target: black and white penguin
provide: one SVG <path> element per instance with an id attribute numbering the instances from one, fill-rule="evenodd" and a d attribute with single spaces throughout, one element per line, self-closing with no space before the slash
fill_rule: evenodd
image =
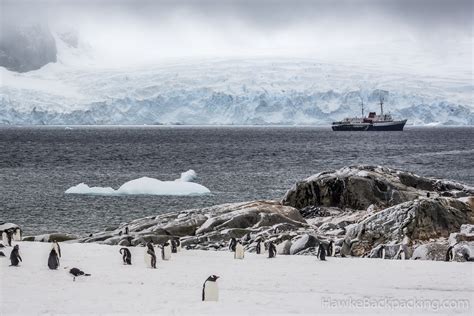
<path id="1" fill-rule="evenodd" d="M 5 255 L 1 250 L 0 253 L 0 257 L 5 257 Z"/>
<path id="2" fill-rule="evenodd" d="M 453 246 L 449 246 L 446 253 L 445 261 L 453 261 L 454 257 L 454 250 Z"/>
<path id="3" fill-rule="evenodd" d="M 153 246 L 154 245 L 150 242 L 148 242 L 146 246 L 145 259 L 145 263 L 146 263 L 148 267 L 156 269 L 156 262 L 157 260 L 156 255 Z"/>
<path id="4" fill-rule="evenodd" d="M 123 264 L 127 265 L 131 265 L 132 264 L 131 259 L 131 253 L 129 249 L 124 247 L 119 250 L 120 254 L 122 254 Z"/>
<path id="5" fill-rule="evenodd" d="M 319 246 L 317 254 L 317 256 L 321 261 L 325 261 L 326 259 L 325 260 L 326 254 L 326 250 L 322 243 L 320 243 Z"/>
<path id="6" fill-rule="evenodd" d="M 55 240 L 53 240 L 52 246 L 52 250 L 53 248 L 60 259 L 61 256 L 61 249 L 58 242 Z"/>
<path id="7" fill-rule="evenodd" d="M 7 233 L 6 231 L 2 231 L 1 237 L 0 235 L 2 241 L 7 245 L 8 245 L 8 240 Z"/>
<path id="8" fill-rule="evenodd" d="M 276 257 L 277 251 L 275 244 L 271 241 L 268 244 L 268 258 L 272 258 Z"/>
<path id="9" fill-rule="evenodd" d="M 11 248 L 12 244 L 13 235 L 13 231 L 12 229 L 8 229 L 6 232 L 7 238 L 7 243 Z"/>
<path id="10" fill-rule="evenodd" d="M 172 239 L 171 242 L 171 252 L 173 253 L 177 253 L 177 244 L 176 240 Z"/>
<path id="11" fill-rule="evenodd" d="M 385 259 L 385 246 L 383 245 L 379 248 L 378 253 L 378 257 L 382 259 Z"/>
<path id="12" fill-rule="evenodd" d="M 334 257 L 335 255 L 335 251 L 334 242 L 331 240 L 330 240 L 328 245 L 327 252 L 327 256 L 331 256 Z"/>
<path id="13" fill-rule="evenodd" d="M 219 296 L 218 289 L 217 279 L 220 277 L 215 275 L 210 275 L 206 280 L 203 285 L 202 294 L 202 301 L 218 301 Z"/>
<path id="14" fill-rule="evenodd" d="M 243 246 L 240 241 L 237 241 L 235 246 L 234 259 L 244 259 L 244 253 L 245 251 Z"/>
<path id="15" fill-rule="evenodd" d="M 129 233 L 129 229 L 127 225 L 125 228 L 125 234 L 128 235 Z"/>
<path id="16" fill-rule="evenodd" d="M 13 239 L 16 241 L 21 241 L 22 237 L 21 229 L 18 227 L 16 227 L 14 231 Z"/>
<path id="17" fill-rule="evenodd" d="M 168 241 L 163 244 L 161 249 L 162 255 L 162 260 L 169 260 L 171 259 L 171 255 L 172 251 L 171 250 L 171 246 L 169 242 Z"/>
<path id="18" fill-rule="evenodd" d="M 55 248 L 51 249 L 48 260 L 48 265 L 49 269 L 50 269 L 54 270 L 58 268 L 60 264 L 58 254 L 57 255 Z"/>
<path id="19" fill-rule="evenodd" d="M 179 238 L 177 238 L 175 239 L 177 247 L 176 248 L 177 252 L 180 252 L 181 250 L 181 243 Z"/>
<path id="20" fill-rule="evenodd" d="M 256 252 L 257 254 L 261 254 L 261 253 L 265 252 L 265 245 L 262 239 L 258 239 L 256 247 Z"/>
<path id="21" fill-rule="evenodd" d="M 232 237 L 229 244 L 229 250 L 233 252 L 235 252 L 236 246 L 237 243 L 236 238 Z"/>
<path id="22" fill-rule="evenodd" d="M 83 276 L 91 276 L 91 274 L 86 273 L 77 268 L 72 268 L 72 270 L 71 268 L 69 272 L 73 277 L 73 281 L 75 281 L 76 277 Z"/>
<path id="23" fill-rule="evenodd" d="M 19 246 L 17 245 L 15 245 L 12 250 L 10 255 L 11 265 L 12 266 L 18 266 L 19 262 L 22 262 L 21 255 L 20 257 L 19 250 Z"/>
<path id="24" fill-rule="evenodd" d="M 406 255 L 404 249 L 401 247 L 400 247 L 396 255 L 396 259 L 399 260 L 404 260 L 406 259 Z"/>

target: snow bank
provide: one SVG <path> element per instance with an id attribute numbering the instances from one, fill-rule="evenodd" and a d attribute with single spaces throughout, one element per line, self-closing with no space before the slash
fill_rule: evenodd
<path id="1" fill-rule="evenodd" d="M 2 315 L 73 314 L 87 315 L 94 314 L 149 315 L 283 315 L 292 314 L 321 315 L 334 314 L 431 314 L 461 314 L 470 315 L 471 310 L 461 303 L 462 299 L 472 307 L 474 303 L 472 275 L 472 263 L 441 262 L 406 260 L 357 259 L 327 257 L 325 263 L 312 256 L 278 256 L 274 259 L 248 252 L 243 260 L 234 260 L 231 252 L 199 251 L 182 251 L 172 256 L 170 261 L 164 261 L 158 256 L 157 269 L 146 268 L 144 260 L 144 247 L 129 248 L 132 254 L 132 266 L 123 265 L 118 246 L 61 243 L 62 256 L 60 269 L 48 270 L 47 260 L 51 245 L 46 243 L 22 242 L 19 250 L 23 260 L 19 267 L 9 267 L 9 258 L 0 258 L 0 270 L 1 288 L 0 303 Z M 220 276 L 219 283 L 219 302 L 201 302 L 201 293 L 203 282 L 211 273 Z M 67 271 L 74 266 L 92 275 L 73 281 Z M 353 300 L 370 301 L 381 304 L 359 307 Z M 403 300 L 423 300 L 424 304 L 403 304 Z M 459 302 L 449 307 L 442 306 L 443 302 Z M 11 248 L 3 249 L 8 257 Z"/>
<path id="2" fill-rule="evenodd" d="M 177 196 L 184 195 L 200 195 L 210 193 L 210 190 L 204 186 L 189 181 L 193 180 L 198 176 L 194 170 L 189 170 L 182 173 L 180 178 L 173 181 L 162 181 L 154 178 L 144 177 L 126 182 L 116 190 L 110 187 L 89 187 L 86 183 L 81 183 L 66 190 L 65 194 L 77 194 L 100 195 L 173 195 Z"/>

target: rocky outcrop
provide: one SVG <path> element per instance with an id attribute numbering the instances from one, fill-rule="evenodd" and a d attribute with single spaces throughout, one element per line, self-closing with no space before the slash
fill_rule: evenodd
<path id="1" fill-rule="evenodd" d="M 124 223 L 114 230 L 110 230 L 94 234 L 79 241 L 84 242 L 98 242 L 106 244 L 137 245 L 143 245 L 149 241 L 160 243 L 173 238 L 180 238 L 183 246 L 190 248 L 209 249 L 219 249 L 227 247 L 227 242 L 232 238 L 241 238 L 249 250 L 256 238 L 260 236 L 267 240 L 272 240 L 276 243 L 295 237 L 288 233 L 302 230 L 311 229 L 297 209 L 288 206 L 284 206 L 274 201 L 254 201 L 252 202 L 224 204 L 200 209 L 195 209 L 143 218 L 128 223 Z"/>
<path id="2" fill-rule="evenodd" d="M 463 223 L 474 223 L 474 211 L 465 203 L 453 198 L 447 198 L 440 197 L 436 198 L 423 198 L 397 205 L 386 209 L 372 215 L 353 226 L 347 231 L 346 239 L 355 240 L 351 246 L 351 250 L 359 255 L 370 252 L 376 246 L 380 244 L 409 244 L 413 241 L 424 241 L 443 237 L 447 238 L 451 232 L 459 230 Z"/>
<path id="3" fill-rule="evenodd" d="M 283 205 L 288 205 L 300 209 L 312 206 L 337 207 L 341 209 L 348 208 L 358 210 L 364 210 L 373 204 L 380 208 L 392 206 L 415 199 L 421 196 L 426 196 L 429 192 L 431 196 L 447 196 L 458 197 L 474 195 L 474 188 L 455 182 L 422 177 L 404 171 L 377 166 L 366 166 L 362 165 L 347 167 L 337 170 L 319 173 L 297 183 L 287 192 L 281 201 Z"/>

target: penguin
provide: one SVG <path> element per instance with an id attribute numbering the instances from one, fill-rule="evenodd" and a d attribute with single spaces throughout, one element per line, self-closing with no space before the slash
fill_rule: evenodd
<path id="1" fill-rule="evenodd" d="M 19 246 L 17 245 L 15 245 L 12 250 L 10 256 L 11 266 L 18 266 L 18 265 L 21 260 L 22 263 L 22 259 L 19 253 Z"/>
<path id="2" fill-rule="evenodd" d="M 55 248 L 51 249 L 48 260 L 48 265 L 49 269 L 50 269 L 54 270 L 58 268 L 60 264 L 58 254 L 57 255 Z"/>
<path id="3" fill-rule="evenodd" d="M 237 241 L 235 246 L 234 259 L 244 259 L 244 248 L 240 241 Z"/>
<path id="4" fill-rule="evenodd" d="M 334 244 L 332 240 L 331 239 L 328 245 L 327 252 L 327 256 L 329 256 L 334 257 L 335 255 L 335 249 Z"/>
<path id="5" fill-rule="evenodd" d="M 13 237 L 13 231 L 10 229 L 9 228 L 6 232 L 7 236 L 7 242 L 10 247 L 12 246 L 12 242 L 11 244 Z"/>
<path id="6" fill-rule="evenodd" d="M 276 247 L 272 241 L 271 240 L 268 244 L 268 258 L 272 258 L 276 257 L 277 251 Z"/>
<path id="7" fill-rule="evenodd" d="M 177 252 L 180 252 L 181 250 L 181 243 L 179 238 L 175 238 L 177 239 L 175 240 L 177 245 L 176 248 Z"/>
<path id="8" fill-rule="evenodd" d="M 317 254 L 317 256 L 321 261 L 325 261 L 326 259 L 325 260 L 326 254 L 326 250 L 322 243 L 320 243 Z"/>
<path id="9" fill-rule="evenodd" d="M 171 240 L 171 252 L 173 253 L 177 253 L 177 244 L 175 240 L 173 240 L 175 239 Z"/>
<path id="10" fill-rule="evenodd" d="M 91 274 L 86 273 L 77 268 L 72 268 L 72 270 L 71 268 L 69 272 L 73 277 L 73 281 L 75 281 L 76 277 L 83 276 L 91 276 Z"/>
<path id="11" fill-rule="evenodd" d="M 5 255 L 1 250 L 0 253 L 0 257 L 5 257 Z"/>
<path id="12" fill-rule="evenodd" d="M 405 256 L 406 257 L 404 249 L 401 246 L 397 253 L 396 258 L 396 259 L 401 260 L 405 260 Z"/>
<path id="13" fill-rule="evenodd" d="M 4 243 L 8 245 L 8 240 L 7 233 L 6 231 L 2 231 L 1 238 Z"/>
<path id="14" fill-rule="evenodd" d="M 125 234 L 128 235 L 129 233 L 129 229 L 127 225 L 125 228 Z"/>
<path id="15" fill-rule="evenodd" d="M 119 251 L 123 256 L 122 255 L 123 260 L 123 264 L 127 265 L 131 265 L 132 264 L 131 259 L 131 253 L 129 249 L 124 247 L 119 250 Z"/>
<path id="16" fill-rule="evenodd" d="M 123 232 L 121 230 L 118 235 L 121 236 L 122 236 Z"/>
<path id="17" fill-rule="evenodd" d="M 378 253 L 379 258 L 384 259 L 385 259 L 385 246 L 383 245 L 379 248 Z"/>
<path id="18" fill-rule="evenodd" d="M 53 248 L 60 259 L 61 256 L 61 249 L 57 241 L 55 240 L 53 240 L 52 246 L 52 250 Z"/>
<path id="19" fill-rule="evenodd" d="M 210 275 L 206 280 L 203 285 L 202 294 L 202 301 L 218 301 L 219 296 L 218 289 L 217 279 L 220 277 L 215 275 Z"/>
<path id="20" fill-rule="evenodd" d="M 449 246 L 449 248 L 447 250 L 445 260 L 446 262 L 453 261 L 454 257 L 454 250 L 453 246 Z"/>
<path id="21" fill-rule="evenodd" d="M 162 260 L 170 260 L 171 258 L 171 247 L 169 242 L 168 241 L 164 243 L 161 249 L 162 255 Z"/>
<path id="22" fill-rule="evenodd" d="M 256 252 L 257 254 L 261 254 L 261 253 L 265 252 L 265 246 L 264 242 L 260 239 L 257 241 Z"/>
<path id="23" fill-rule="evenodd" d="M 232 237 L 229 245 L 229 250 L 233 252 L 235 252 L 236 246 L 237 241 L 236 240 L 234 237 Z"/>
<path id="24" fill-rule="evenodd" d="M 21 241 L 21 229 L 18 227 L 16 227 L 14 231 L 14 234 L 13 239 L 16 241 Z"/>
<path id="25" fill-rule="evenodd" d="M 148 242 L 146 246 L 147 249 L 145 253 L 145 261 L 148 266 L 148 267 L 156 269 L 156 261 L 157 261 L 155 252 L 153 246 L 154 245 L 150 242 Z"/>

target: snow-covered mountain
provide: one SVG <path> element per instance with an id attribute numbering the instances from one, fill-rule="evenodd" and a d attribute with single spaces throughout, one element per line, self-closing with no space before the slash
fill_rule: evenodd
<path id="1" fill-rule="evenodd" d="M 0 90 L 0 124 L 7 124 L 327 124 L 348 116 L 360 115 L 360 104 L 363 99 L 366 111 L 379 111 L 379 94 L 385 94 L 384 110 L 391 112 L 398 118 L 408 118 L 408 124 L 429 124 L 474 125 L 473 85 L 469 77 L 418 74 L 394 67 L 389 71 L 381 69 L 375 65 L 358 66 L 349 64 L 324 63 L 306 59 L 257 59 L 178 61 L 148 68 L 100 69 L 81 61 L 80 66 L 71 65 L 70 61 L 87 56 L 87 50 L 78 50 L 77 39 L 64 35 L 55 37 L 59 51 L 58 62 L 49 64 L 39 70 L 21 74 L 0 68 L 1 83 Z"/>

